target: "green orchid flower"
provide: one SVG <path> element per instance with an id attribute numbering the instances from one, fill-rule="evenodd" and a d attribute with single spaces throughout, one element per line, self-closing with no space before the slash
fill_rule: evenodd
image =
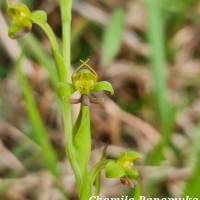
<path id="1" fill-rule="evenodd" d="M 98 76 L 94 70 L 86 63 L 90 60 L 89 59 L 85 61 L 79 60 L 83 63 L 76 69 L 72 75 L 71 80 L 72 78 L 72 84 L 71 84 L 67 82 L 60 82 L 57 90 L 59 98 L 63 99 L 64 98 L 69 96 L 75 92 L 75 91 L 79 91 L 81 95 L 82 96 L 78 99 L 71 99 L 71 101 L 70 101 L 72 104 L 81 103 L 84 105 L 89 105 L 89 103 L 94 103 L 98 104 L 103 102 L 103 99 L 99 98 L 98 99 L 94 98 L 90 98 L 90 95 L 89 97 L 91 91 L 96 92 L 103 90 L 108 91 L 112 94 L 114 94 L 114 91 L 111 84 L 109 82 L 105 81 L 97 82 L 98 80 Z M 82 67 L 86 67 L 86 69 L 84 68 Z"/>
<path id="2" fill-rule="evenodd" d="M 8 3 L 7 13 L 11 20 L 12 20 L 12 24 L 9 27 L 8 32 L 8 36 L 13 39 L 14 39 L 18 38 L 22 36 L 26 33 L 31 31 L 32 27 L 33 22 L 34 23 L 38 24 L 39 23 L 43 23 L 45 24 L 47 20 L 47 16 L 45 12 L 41 10 L 38 10 L 31 13 L 31 12 L 27 6 L 23 4 L 19 3 Z"/>
<path id="3" fill-rule="evenodd" d="M 8 33 L 9 37 L 14 38 L 12 39 L 20 37 L 26 33 L 27 32 L 31 31 L 32 27 L 32 23 L 30 20 L 31 13 L 29 9 L 26 5 L 17 3 L 12 3 L 8 5 L 8 7 L 7 12 L 9 17 L 10 17 L 13 22 L 10 26 L 8 30 Z"/>
<path id="4" fill-rule="evenodd" d="M 140 154 L 136 153 L 138 152 L 130 151 L 124 151 L 126 152 L 122 152 L 119 157 L 116 161 L 112 161 L 108 162 L 108 163 L 105 170 L 105 174 L 107 178 L 125 178 L 133 180 L 136 179 L 139 175 L 138 171 L 134 168 L 134 161 L 138 160 L 140 158 Z"/>

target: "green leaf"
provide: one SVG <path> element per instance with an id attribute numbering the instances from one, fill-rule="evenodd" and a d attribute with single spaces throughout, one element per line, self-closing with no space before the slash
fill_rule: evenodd
<path id="1" fill-rule="evenodd" d="M 112 161 L 110 161 L 107 165 L 105 170 L 105 174 L 107 178 L 119 178 L 125 175 L 125 172 L 123 168 L 119 165 Z"/>
<path id="2" fill-rule="evenodd" d="M 75 89 L 72 84 L 71 84 L 67 82 L 60 82 L 57 87 L 57 93 L 59 98 L 62 99 L 68 96 L 69 96 L 75 92 Z"/>
<path id="3" fill-rule="evenodd" d="M 118 53 L 120 49 L 122 34 L 123 34 L 124 22 L 125 14 L 124 10 L 120 9 L 118 9 L 113 12 L 109 22 L 104 32 L 103 38 L 102 55 L 102 63 L 105 67 L 106 66 L 112 62 L 112 61 Z"/>
<path id="4" fill-rule="evenodd" d="M 140 197 L 142 193 L 141 192 L 141 185 L 140 187 L 139 183 L 135 186 L 134 187 L 134 188 L 132 192 L 133 192 L 132 196 L 131 197 L 135 200 L 140 200 L 141 198 Z"/>
<path id="5" fill-rule="evenodd" d="M 90 117 L 89 110 L 88 106 L 83 106 L 82 104 L 81 109 L 77 122 L 74 127 L 77 127 L 73 130 L 74 138 L 74 148 L 76 159 L 82 174 L 85 174 L 85 168 L 87 167 L 88 161 L 90 157 L 91 145 L 91 141 L 90 122 Z"/>
<path id="6" fill-rule="evenodd" d="M 109 91 L 113 96 L 114 92 L 112 85 L 108 82 L 106 81 L 100 81 L 102 82 L 97 82 L 94 87 L 92 91 L 97 92 L 102 90 Z"/>
<path id="7" fill-rule="evenodd" d="M 59 72 L 63 72 L 58 74 L 59 75 L 59 79 L 63 81 L 65 81 L 67 76 L 67 71 L 63 69 L 66 69 L 66 66 L 64 62 L 63 58 L 59 52 L 59 51 L 54 48 L 54 45 L 52 45 L 52 51 L 55 61 L 58 71 Z"/>
<path id="8" fill-rule="evenodd" d="M 186 182 L 184 190 L 182 197 L 189 196 L 193 198 L 198 197 L 200 196 L 200 191 L 199 187 L 200 183 L 200 172 L 199 168 L 200 164 L 200 148 L 199 144 L 200 138 L 200 123 L 198 123 L 194 130 L 195 130 L 195 134 L 193 138 L 192 144 L 192 151 L 190 151 L 190 156 L 188 160 L 188 166 L 192 168 L 191 175 L 187 181 Z"/>
<path id="9" fill-rule="evenodd" d="M 58 75 L 53 61 L 49 54 L 45 51 L 44 50 L 42 45 L 40 41 L 31 33 L 29 34 L 28 34 L 19 41 L 22 47 L 28 49 L 24 53 L 32 57 L 44 67 L 47 72 L 49 76 L 50 80 L 54 87 L 57 87 L 58 79 Z"/>
<path id="10" fill-rule="evenodd" d="M 81 189 L 80 196 L 80 200 L 83 200 L 90 199 L 91 195 L 91 184 L 89 174 L 87 169 L 87 165 L 85 168 L 85 173 L 83 177 L 84 177 L 83 179 L 83 183 Z"/>
<path id="11" fill-rule="evenodd" d="M 41 10 L 37 10 L 37 11 L 32 12 L 30 18 L 32 22 L 33 20 L 34 24 L 35 22 L 46 23 L 47 21 L 47 16 L 46 12 Z"/>
<path id="12" fill-rule="evenodd" d="M 36 142 L 40 145 L 41 149 L 41 152 L 44 159 L 44 162 L 47 167 L 51 173 L 57 176 L 59 173 L 57 167 L 57 158 L 55 153 L 48 139 L 47 133 L 44 126 L 43 122 L 39 113 L 32 94 L 31 89 L 21 69 L 22 65 L 22 58 L 21 55 L 17 62 L 17 70 L 20 83 L 20 84 L 24 98 L 26 108 L 30 121 L 32 125 L 34 134 L 35 134 Z"/>

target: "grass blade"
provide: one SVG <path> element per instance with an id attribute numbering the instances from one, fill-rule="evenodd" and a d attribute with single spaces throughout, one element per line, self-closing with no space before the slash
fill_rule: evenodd
<path id="1" fill-rule="evenodd" d="M 17 70 L 21 88 L 26 106 L 27 112 L 31 122 L 33 130 L 35 135 L 36 141 L 40 146 L 42 150 L 42 153 L 44 160 L 46 166 L 51 173 L 55 175 L 58 175 L 57 165 L 57 161 L 56 156 L 48 140 L 47 134 L 41 118 L 38 111 L 34 101 L 34 99 L 31 93 L 31 90 L 25 77 L 22 72 L 22 57 L 20 57 L 17 62 Z"/>
<path id="2" fill-rule="evenodd" d="M 53 85 L 56 87 L 56 83 L 58 82 L 58 77 L 56 69 L 54 62 L 48 54 L 44 51 L 42 46 L 41 44 L 36 37 L 29 33 L 30 34 L 25 35 L 20 41 L 21 45 L 23 46 L 27 46 L 28 52 L 31 52 L 32 56 L 45 68 L 48 73 L 48 74 Z"/>
<path id="3" fill-rule="evenodd" d="M 159 127 L 162 134 L 162 137 L 160 142 L 153 152 L 152 151 L 151 160 L 153 164 L 159 164 L 162 159 L 163 148 L 168 145 L 170 137 L 171 129 L 174 123 L 175 115 L 175 110 L 177 109 L 172 109 L 167 100 L 166 74 L 166 70 L 165 67 L 166 63 L 165 59 L 164 38 L 164 26 L 162 14 L 161 15 L 162 10 L 162 6 L 160 1 L 154 0 L 146 0 L 147 7 L 148 13 L 148 27 L 147 32 L 150 45 L 151 53 L 151 58 L 150 58 L 152 69 L 152 74 L 154 82 L 154 90 L 156 103 L 159 114 L 159 118 L 158 123 L 159 121 Z"/>
<path id="4" fill-rule="evenodd" d="M 120 48 L 122 35 L 124 26 L 124 20 L 125 14 L 124 10 L 120 9 L 118 9 L 113 12 L 107 27 L 106 28 L 104 32 L 103 38 L 102 55 L 102 64 L 105 66 L 107 66 L 115 57 L 118 53 Z"/>
<path id="5" fill-rule="evenodd" d="M 193 170 L 193 172 L 191 176 L 187 182 L 186 183 L 184 191 L 183 196 L 184 197 L 188 195 L 191 199 L 192 198 L 200 197 L 200 192 L 199 188 L 200 182 L 200 172 L 199 168 L 200 164 L 200 149 L 199 145 L 200 137 L 200 124 L 198 124 L 196 128 L 196 132 L 195 135 L 193 139 L 193 146 L 189 165 L 192 166 Z"/>

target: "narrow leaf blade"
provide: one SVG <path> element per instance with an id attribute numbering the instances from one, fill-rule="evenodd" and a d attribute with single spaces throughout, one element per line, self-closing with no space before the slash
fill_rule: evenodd
<path id="1" fill-rule="evenodd" d="M 48 140 L 47 134 L 41 118 L 37 108 L 35 104 L 33 96 L 31 92 L 31 88 L 30 88 L 26 79 L 22 72 L 21 68 L 22 66 L 22 58 L 21 55 L 17 62 L 17 70 L 19 78 L 20 84 L 24 98 L 27 112 L 30 119 L 30 121 L 32 125 L 36 140 L 38 141 L 36 141 L 40 146 L 42 151 L 41 152 L 43 156 L 45 164 L 50 172 L 55 175 L 58 175 L 57 163 L 57 159 L 54 151 L 51 145 Z"/>
<path id="2" fill-rule="evenodd" d="M 122 35 L 123 34 L 124 22 L 125 14 L 124 10 L 120 9 L 118 9 L 113 12 L 107 27 L 106 28 L 104 32 L 103 38 L 102 55 L 102 63 L 105 67 L 106 66 L 112 62 L 112 61 L 118 53 L 120 48 Z"/>

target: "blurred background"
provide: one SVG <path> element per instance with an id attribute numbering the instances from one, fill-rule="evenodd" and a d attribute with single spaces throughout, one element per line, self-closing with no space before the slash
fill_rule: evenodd
<path id="1" fill-rule="evenodd" d="M 90 106 L 93 146 L 91 165 L 99 160 L 104 145 L 108 143 L 107 157 L 116 157 L 122 150 L 131 149 L 141 153 L 142 158 L 135 164 L 140 173 L 136 189 L 130 188 L 121 184 L 119 180 L 105 179 L 102 172 L 102 188 L 101 197 L 119 197 L 126 195 L 133 197 L 138 194 L 148 197 L 184 197 L 188 195 L 192 197 L 200 197 L 200 164 L 200 56 L 200 2 L 196 0 L 145 0 L 73 0 L 71 51 L 72 69 L 80 65 L 79 60 L 90 58 L 89 64 L 97 71 L 100 80 L 106 80 L 112 83 L 115 92 L 113 96 L 104 93 L 92 94 L 106 99 L 104 105 L 94 105 Z M 11 40 L 7 35 L 9 20 L 6 13 L 6 2 L 1 0 L 0 19 L 0 200 L 49 200 L 78 199 L 73 174 L 69 166 L 65 153 L 65 138 L 62 123 L 62 116 L 57 102 L 54 88 L 56 77 L 55 68 L 51 53 L 51 47 L 44 33 L 37 27 L 33 25 L 33 31 L 18 40 Z M 25 64 L 23 70 L 25 75 L 44 127 L 50 142 L 58 159 L 57 163 L 61 176 L 55 180 L 49 171 L 52 167 L 45 165 L 38 142 L 39 127 L 35 128 L 34 120 L 27 113 L 24 99 L 16 67 L 16 60 L 21 49 L 25 49 Z M 49 23 L 61 44 L 61 22 L 58 1 L 50 0 L 39 1 L 26 0 L 22 1 L 32 10 L 41 9 L 47 12 Z M 78 110 L 77 106 L 73 106 L 73 112 L 76 117 Z"/>

